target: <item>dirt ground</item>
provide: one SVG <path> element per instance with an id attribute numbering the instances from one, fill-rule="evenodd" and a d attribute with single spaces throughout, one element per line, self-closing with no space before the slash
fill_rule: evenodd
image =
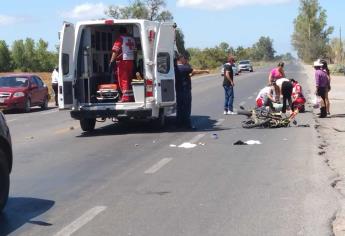
<path id="1" fill-rule="evenodd" d="M 53 93 L 53 91 L 51 85 L 51 72 L 33 72 L 31 73 L 30 71 L 30 74 L 34 74 L 41 78 L 43 81 L 47 86 L 49 90 L 50 98 L 51 101 L 53 101 L 52 99 L 54 98 Z M 0 72 L 0 76 L 5 75 L 14 74 L 18 74 L 21 72 Z"/>
<path id="2" fill-rule="evenodd" d="M 330 184 L 338 193 L 339 204 L 340 206 L 335 215 L 335 219 L 332 223 L 334 236 L 341 236 L 345 235 L 345 165 L 344 153 L 345 137 L 345 94 L 345 75 L 331 75 L 331 91 L 329 92 L 330 108 L 330 114 L 327 118 L 321 119 L 315 115 L 316 122 L 316 126 L 315 128 L 318 134 L 319 141 L 319 145 L 318 147 L 319 151 L 318 155 L 322 157 L 331 170 L 333 170 L 335 174 L 335 179 L 330 180 Z M 304 65 L 305 70 L 309 77 L 310 87 L 311 91 L 315 91 L 314 76 L 314 70 L 312 66 L 308 65 Z M 318 110 L 314 109 L 315 114 L 320 111 Z"/>

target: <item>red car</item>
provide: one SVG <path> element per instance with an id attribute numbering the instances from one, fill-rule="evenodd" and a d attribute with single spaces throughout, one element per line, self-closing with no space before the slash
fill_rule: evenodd
<path id="1" fill-rule="evenodd" d="M 32 106 L 40 106 L 43 110 L 48 108 L 49 95 L 47 86 L 43 82 L 37 75 L 31 74 L 11 74 L 11 75 L 0 76 L 0 109 L 8 110 L 13 109 L 19 109 L 25 112 L 30 112 Z"/>

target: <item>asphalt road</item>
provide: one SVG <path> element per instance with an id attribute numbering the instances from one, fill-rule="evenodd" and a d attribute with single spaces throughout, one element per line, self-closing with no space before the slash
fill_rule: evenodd
<path id="1" fill-rule="evenodd" d="M 267 236 L 302 235 L 331 235 L 330 224 L 337 207 L 337 197 L 330 184 L 333 177 L 331 172 L 318 154 L 318 141 L 311 112 L 300 114 L 297 119 L 301 125 L 310 123 L 311 127 L 295 127 L 276 129 L 242 129 L 241 122 L 245 117 L 234 115 L 223 116 L 223 91 L 221 75 L 206 75 L 193 80 L 193 123 L 198 129 L 194 131 L 175 130 L 172 118 L 168 119 L 168 126 L 161 130 L 154 129 L 149 124 L 142 122 L 125 125 L 117 125 L 110 122 L 97 123 L 95 132 L 88 134 L 82 132 L 77 121 L 71 119 L 68 112 L 55 109 L 44 111 L 35 110 L 28 114 L 7 113 L 6 117 L 12 133 L 14 153 L 14 164 L 11 180 L 10 198 L 4 214 L 0 218 L 0 235 L 141 235 L 199 235 L 263 235 Z M 263 68 L 251 73 L 243 73 L 235 78 L 235 106 L 253 107 L 257 93 L 267 82 L 269 68 Z M 307 77 L 298 64 L 289 64 L 286 69 L 287 75 L 298 80 L 304 85 Z M 241 146 L 233 145 L 238 140 L 259 140 L 262 144 Z M 177 147 L 185 142 L 197 144 L 192 148 Z"/>

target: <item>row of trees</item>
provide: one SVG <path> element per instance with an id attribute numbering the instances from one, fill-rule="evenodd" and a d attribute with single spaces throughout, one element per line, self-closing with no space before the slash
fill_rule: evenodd
<path id="1" fill-rule="evenodd" d="M 292 58 L 291 54 L 275 56 L 275 51 L 273 47 L 273 40 L 268 37 L 262 37 L 251 47 L 245 48 L 241 46 L 235 48 L 231 47 L 228 43 L 224 42 L 213 48 L 200 49 L 196 48 L 189 48 L 186 50 L 190 53 L 191 63 L 194 66 L 198 68 L 215 68 L 222 64 L 226 61 L 228 54 L 232 54 L 236 60 L 250 59 L 256 61 L 271 61 L 276 60 L 283 59 L 291 60 Z"/>
<path id="2" fill-rule="evenodd" d="M 18 40 L 14 41 L 10 50 L 8 46 L 4 40 L 0 40 L 0 72 L 3 72 L 15 70 L 24 71 L 22 72 L 31 71 L 35 72 L 42 71 L 52 71 L 58 60 L 58 56 L 57 52 L 48 51 L 48 43 L 41 39 L 37 42 L 30 38 L 25 39 L 27 40 Z"/>
<path id="3" fill-rule="evenodd" d="M 327 16 L 326 11 L 322 8 L 317 0 L 300 0 L 299 14 L 294 21 L 294 31 L 292 37 L 292 44 L 297 52 L 299 58 L 306 62 L 311 62 L 318 58 L 326 58 L 332 63 L 344 63 L 344 56 L 343 43 L 340 38 L 329 39 L 334 30 L 333 26 L 327 26 Z"/>

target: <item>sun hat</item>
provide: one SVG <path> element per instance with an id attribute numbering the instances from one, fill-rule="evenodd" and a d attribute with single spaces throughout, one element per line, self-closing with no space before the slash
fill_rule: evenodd
<path id="1" fill-rule="evenodd" d="M 323 66 L 323 65 L 320 60 L 319 58 L 318 60 L 314 61 L 313 65 L 314 67 L 318 67 Z"/>

